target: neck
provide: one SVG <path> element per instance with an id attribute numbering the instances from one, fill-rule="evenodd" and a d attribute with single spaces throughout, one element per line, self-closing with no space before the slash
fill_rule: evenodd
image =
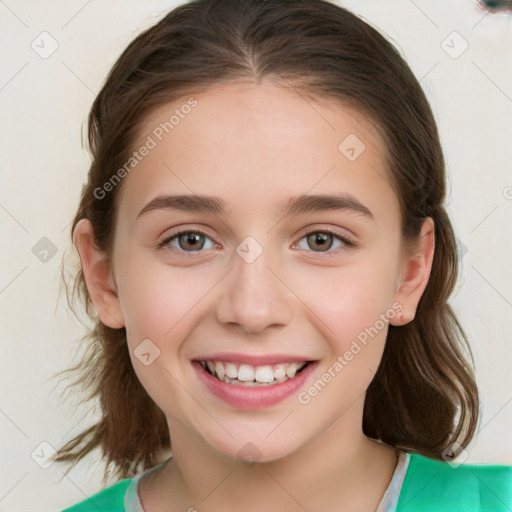
<path id="1" fill-rule="evenodd" d="M 173 458 L 153 481 L 153 489 L 147 493 L 158 496 L 159 510 L 198 510 L 212 512 L 243 509 L 248 512 L 267 510 L 307 511 L 322 510 L 346 510 L 374 512 L 389 483 L 397 463 L 397 452 L 389 447 L 371 440 L 362 433 L 360 422 L 362 412 L 357 405 L 304 446 L 283 458 L 248 465 L 226 456 L 193 434 L 181 424 L 170 423 L 173 442 Z"/>

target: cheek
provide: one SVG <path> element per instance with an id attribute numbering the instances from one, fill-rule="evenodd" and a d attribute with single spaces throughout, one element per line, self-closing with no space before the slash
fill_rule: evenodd
<path id="1" fill-rule="evenodd" d="M 202 299 L 208 291 L 214 287 L 215 281 L 213 273 L 201 270 L 197 267 L 174 268 L 159 261 L 155 257 L 137 256 L 134 250 L 133 256 L 121 261 L 119 266 L 121 278 L 119 285 L 121 304 L 125 318 L 127 329 L 133 340 L 148 338 L 167 342 L 170 337 L 175 338 L 177 332 L 181 332 L 198 310 L 203 306 Z"/>
<path id="2" fill-rule="evenodd" d="M 161 408 L 165 415 L 171 417 L 176 414 L 180 417 L 180 421 L 186 421 L 181 411 L 190 409 L 190 397 L 180 384 L 190 378 L 190 369 L 186 363 L 186 357 L 182 353 L 184 346 L 183 342 L 204 314 L 207 301 L 204 296 L 214 285 L 215 281 L 210 273 L 199 271 L 190 267 L 186 269 L 173 268 L 145 255 L 138 255 L 135 250 L 130 256 L 120 261 L 119 270 L 120 277 L 119 290 L 126 323 L 128 344 L 133 368 L 140 382 L 154 402 Z"/>
<path id="3" fill-rule="evenodd" d="M 366 330 L 376 326 L 379 331 L 383 331 L 383 338 L 388 324 L 382 326 L 382 315 L 389 317 L 389 310 L 392 306 L 395 287 L 396 271 L 393 267 L 393 260 L 384 256 L 374 256 L 370 253 L 351 264 L 334 268 L 305 267 L 301 272 L 300 287 L 297 294 L 308 307 L 311 311 L 309 315 L 311 320 L 338 351 L 344 351 L 347 345 L 359 336 L 363 338 Z"/>
<path id="4" fill-rule="evenodd" d="M 393 306 L 393 280 L 389 277 L 391 272 L 384 272 L 385 265 L 374 267 L 362 263 L 325 274 L 325 279 L 319 278 L 318 273 L 312 273 L 310 283 L 317 283 L 309 288 L 309 294 L 303 299 L 310 309 L 309 320 L 323 336 L 326 341 L 322 361 L 315 378 L 306 389 L 302 391 L 298 398 L 299 403 L 303 405 L 314 404 L 315 410 L 328 411 L 335 417 L 350 407 L 366 390 L 373 379 L 380 363 L 385 345 L 390 320 L 397 313 Z M 309 281 L 306 273 L 305 280 Z"/>

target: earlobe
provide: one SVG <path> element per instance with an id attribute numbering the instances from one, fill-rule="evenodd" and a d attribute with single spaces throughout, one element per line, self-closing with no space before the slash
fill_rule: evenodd
<path id="1" fill-rule="evenodd" d="M 405 257 L 402 269 L 402 276 L 394 300 L 403 306 L 400 314 L 390 321 L 391 325 L 398 326 L 405 325 L 413 320 L 416 314 L 417 306 L 426 287 L 430 276 L 433 261 L 435 246 L 435 227 L 432 218 L 427 218 L 423 222 L 417 242 L 410 254 Z"/>
<path id="2" fill-rule="evenodd" d="M 91 222 L 87 219 L 82 219 L 77 224 L 73 233 L 73 241 L 79 253 L 87 288 L 92 301 L 98 313 L 101 322 L 107 326 L 116 329 L 124 327 L 125 323 L 117 293 L 116 285 L 113 278 L 111 265 L 104 253 L 98 249 L 94 243 L 94 234 Z"/>

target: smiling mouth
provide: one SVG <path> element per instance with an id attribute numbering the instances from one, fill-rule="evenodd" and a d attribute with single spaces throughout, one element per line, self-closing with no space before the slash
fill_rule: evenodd
<path id="1" fill-rule="evenodd" d="M 310 362 L 308 361 L 284 363 L 269 365 L 263 365 L 255 366 L 247 364 L 238 364 L 230 362 L 200 360 L 199 362 L 206 372 L 223 382 L 230 384 L 245 386 L 272 386 L 292 379 L 307 367 Z"/>

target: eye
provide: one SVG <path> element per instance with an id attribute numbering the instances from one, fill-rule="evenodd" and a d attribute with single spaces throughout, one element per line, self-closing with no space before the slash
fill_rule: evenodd
<path id="1" fill-rule="evenodd" d="M 201 231 L 193 230 L 186 230 L 174 234 L 168 237 L 158 244 L 158 248 L 169 248 L 183 252 L 196 252 L 205 249 L 215 248 L 216 244 L 212 242 L 210 237 Z M 206 239 L 210 240 L 211 245 L 205 247 L 205 241 Z"/>
<path id="2" fill-rule="evenodd" d="M 307 233 L 294 248 L 305 250 L 312 249 L 313 252 L 321 253 L 325 253 L 329 255 L 336 255 L 358 244 L 346 237 L 328 230 L 320 230 Z M 187 253 L 197 253 L 204 249 L 210 249 L 218 247 L 205 232 L 197 230 L 184 230 L 171 235 L 158 244 L 158 248 L 167 248 L 178 252 Z M 334 247 L 336 250 L 330 250 Z M 303 241 L 305 241 L 305 247 Z"/>
<path id="3" fill-rule="evenodd" d="M 355 247 L 356 243 L 346 237 L 328 230 L 323 230 L 321 231 L 314 231 L 306 234 L 295 247 L 301 249 L 307 250 L 309 246 L 314 251 L 312 252 L 326 253 L 330 255 L 336 255 L 351 247 Z M 306 248 L 301 242 L 305 239 Z M 334 246 L 338 250 L 330 250 Z"/>

